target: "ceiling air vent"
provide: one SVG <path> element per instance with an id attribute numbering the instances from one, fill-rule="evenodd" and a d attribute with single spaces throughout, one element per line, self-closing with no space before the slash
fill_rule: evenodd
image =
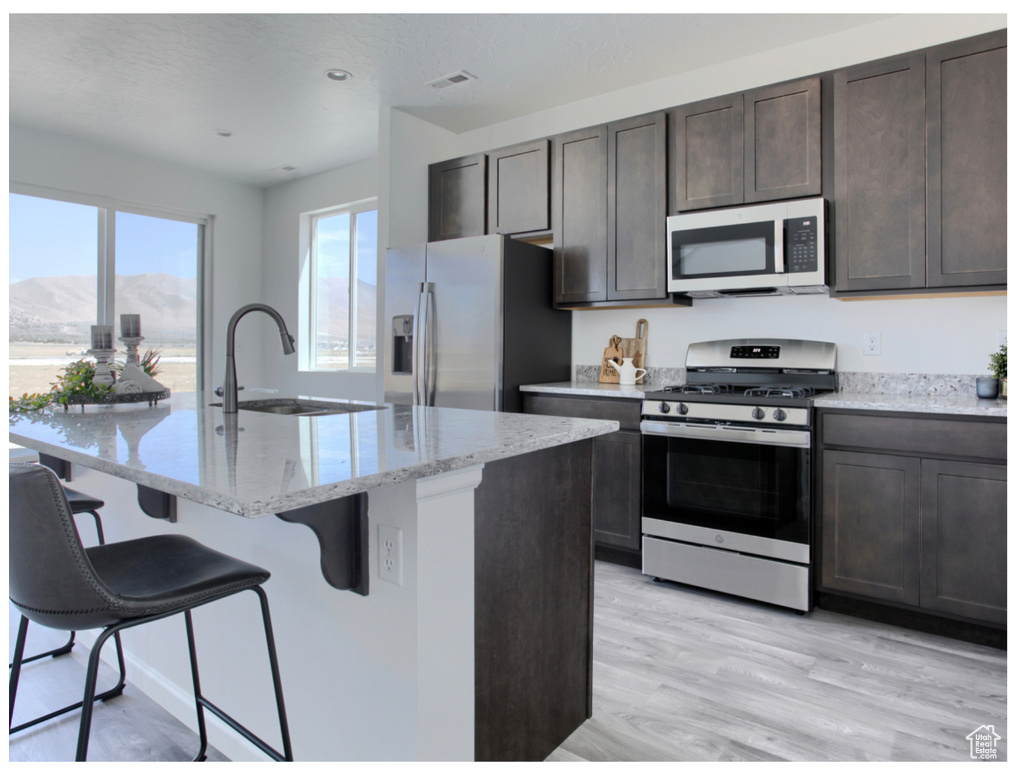
<path id="1" fill-rule="evenodd" d="M 425 85 L 438 89 L 445 88 L 472 80 L 477 80 L 475 76 L 464 71 L 458 71 L 425 83 Z"/>

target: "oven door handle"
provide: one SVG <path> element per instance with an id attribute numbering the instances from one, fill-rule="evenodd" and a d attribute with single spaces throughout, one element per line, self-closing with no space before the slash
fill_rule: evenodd
<path id="1" fill-rule="evenodd" d="M 810 432 L 803 430 L 772 430 L 724 425 L 700 425 L 669 422 L 641 421 L 641 433 L 669 437 L 679 437 L 691 439 L 701 439 L 753 444 L 761 444 L 787 446 L 802 448 L 810 448 Z"/>

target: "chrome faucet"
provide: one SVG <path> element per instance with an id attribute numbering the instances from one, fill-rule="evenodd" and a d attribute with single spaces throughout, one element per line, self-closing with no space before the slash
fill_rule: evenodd
<path id="1" fill-rule="evenodd" d="M 253 311 L 262 311 L 271 316 L 277 324 L 280 334 L 283 351 L 286 356 L 295 353 L 294 339 L 288 332 L 284 321 L 280 314 L 269 305 L 254 303 L 242 307 L 235 312 L 229 322 L 227 330 L 227 338 L 225 370 L 225 380 L 223 388 L 215 391 L 223 397 L 223 413 L 237 413 L 238 390 L 235 363 L 234 350 L 235 332 L 238 321 L 246 314 Z"/>

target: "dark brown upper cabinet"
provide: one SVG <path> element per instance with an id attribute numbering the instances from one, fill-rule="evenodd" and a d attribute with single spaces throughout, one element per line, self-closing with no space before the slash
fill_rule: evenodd
<path id="1" fill-rule="evenodd" d="M 1006 171 L 1007 123 L 1007 68 L 1006 32 L 961 41 L 930 50 L 926 57 L 926 204 L 926 278 L 928 287 L 1006 285 L 1007 248 L 1007 175 Z"/>
<path id="2" fill-rule="evenodd" d="M 665 247 L 666 177 L 666 114 L 654 113 L 560 136 L 554 138 L 553 219 L 555 266 L 555 301 L 557 305 L 599 303 L 630 300 L 651 301 L 667 299 Z"/>
<path id="3" fill-rule="evenodd" d="M 552 224 L 554 243 L 554 298 L 556 304 L 584 303 L 606 301 L 607 292 L 607 125 L 566 133 L 553 139 Z"/>
<path id="4" fill-rule="evenodd" d="M 487 234 L 486 210 L 487 192 L 487 157 L 482 153 L 429 165 L 428 206 L 428 241 L 434 241 Z"/>
<path id="5" fill-rule="evenodd" d="M 670 213 L 740 204 L 817 195 L 821 193 L 821 83 L 819 77 L 811 77 L 679 106 L 672 111 L 674 199 Z"/>
<path id="6" fill-rule="evenodd" d="M 607 193 L 607 300 L 645 300 L 664 299 L 667 294 L 665 237 L 666 233 L 666 114 L 659 112 L 613 123 L 608 126 L 607 164 L 608 170 Z"/>
<path id="7" fill-rule="evenodd" d="M 835 258 L 834 287 L 838 294 L 866 291 L 907 293 L 955 288 L 1002 289 L 1006 284 L 1006 35 L 1003 31 L 837 72 L 834 85 Z"/>
<path id="8" fill-rule="evenodd" d="M 488 153 L 488 193 L 487 212 L 489 232 L 506 235 L 548 230 L 550 226 L 550 143 L 548 138 L 494 151 Z"/>

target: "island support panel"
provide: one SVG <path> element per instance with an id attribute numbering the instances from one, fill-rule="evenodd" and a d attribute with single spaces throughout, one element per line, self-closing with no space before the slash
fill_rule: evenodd
<path id="1" fill-rule="evenodd" d="M 475 520 L 476 760 L 541 761 L 591 715 L 593 592 L 592 445 L 591 439 L 485 464 L 482 481 L 474 493 Z"/>

